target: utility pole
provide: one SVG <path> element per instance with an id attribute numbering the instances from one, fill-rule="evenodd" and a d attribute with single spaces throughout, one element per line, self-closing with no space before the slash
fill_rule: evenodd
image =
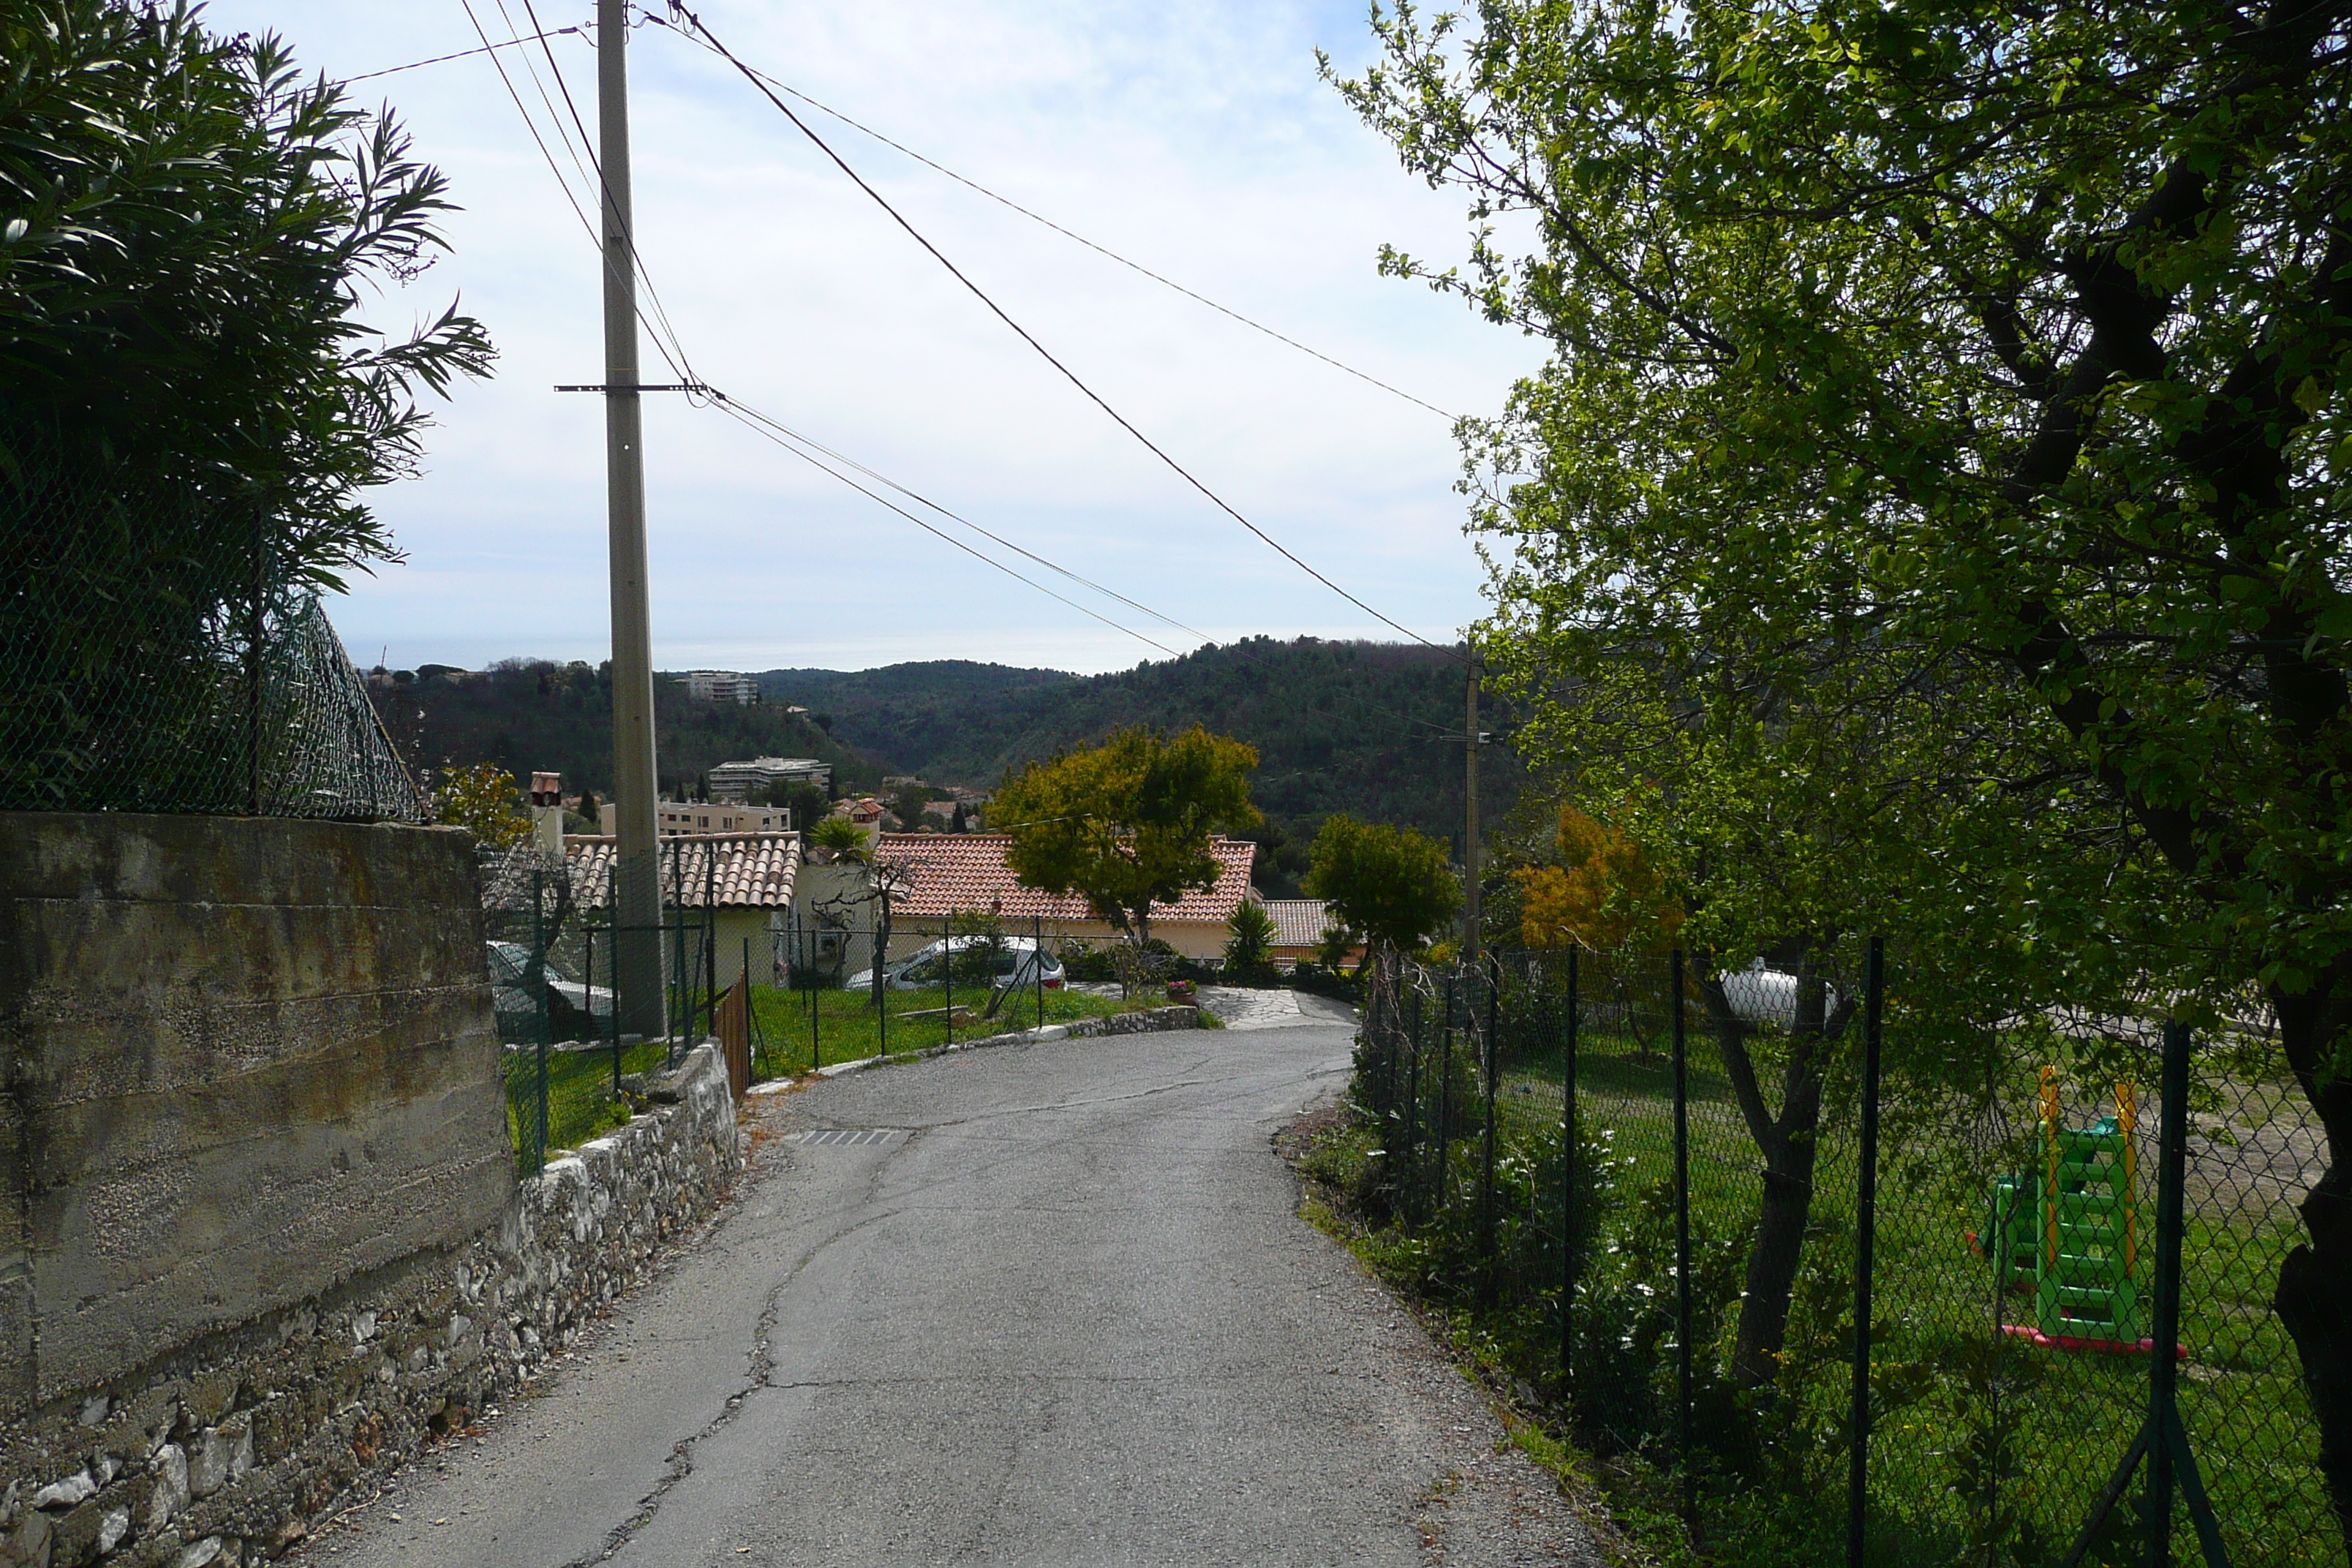
<path id="1" fill-rule="evenodd" d="M 1479 958 L 1481 929 L 1481 848 L 1479 817 L 1479 754 L 1483 738 L 1479 727 L 1479 692 L 1483 671 L 1482 655 L 1474 635 L 1465 639 L 1469 653 L 1466 689 L 1465 775 L 1465 932 L 1462 952 L 1464 959 L 1474 967 Z"/>
<path id="2" fill-rule="evenodd" d="M 659 936 L 661 910 L 655 796 L 656 773 L 636 315 L 635 296 L 625 56 L 628 29 L 625 0 L 598 0 L 597 37 L 604 277 L 603 286 L 614 762 L 614 971 L 620 1030 L 652 1037 L 666 1032 Z"/>

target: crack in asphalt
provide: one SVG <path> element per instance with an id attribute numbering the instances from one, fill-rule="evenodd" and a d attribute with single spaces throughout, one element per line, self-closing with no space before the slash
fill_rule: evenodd
<path id="1" fill-rule="evenodd" d="M 721 1412 L 698 1431 L 675 1443 L 668 1458 L 666 1475 L 639 1501 L 629 1516 L 607 1533 L 604 1548 L 593 1555 L 572 1559 L 561 1568 L 590 1568 L 591 1564 L 611 1560 L 653 1521 L 669 1493 L 694 1473 L 693 1452 L 698 1445 L 731 1425 L 750 1395 L 772 1385 L 769 1381 L 773 1369 L 770 1342 L 780 1312 L 781 1298 L 822 1252 L 868 1226 L 896 1216 L 899 1210 L 893 1208 L 872 1214 L 843 1226 L 808 1247 L 766 1296 L 755 1325 L 745 1382 L 727 1400 Z"/>

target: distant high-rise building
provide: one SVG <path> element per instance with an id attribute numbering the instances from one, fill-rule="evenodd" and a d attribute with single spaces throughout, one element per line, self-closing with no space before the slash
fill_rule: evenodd
<path id="1" fill-rule="evenodd" d="M 762 757 L 747 761 L 729 761 L 711 767 L 707 775 L 708 789 L 714 800 L 741 802 L 756 788 L 764 789 L 789 783 L 805 783 L 829 790 L 832 779 L 832 765 L 814 759 Z"/>
<path id="2" fill-rule="evenodd" d="M 689 696 L 698 701 L 715 702 L 730 701 L 741 705 L 752 705 L 760 700 L 760 692 L 756 679 L 751 675 L 736 672 L 708 670 L 689 671 L 683 679 Z"/>

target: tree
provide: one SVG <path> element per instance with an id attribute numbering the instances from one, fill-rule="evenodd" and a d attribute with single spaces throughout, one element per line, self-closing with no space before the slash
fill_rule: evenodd
<path id="1" fill-rule="evenodd" d="M 1255 749 L 1196 727 L 1171 738 L 1139 727 L 1118 730 L 1098 746 L 1076 749 L 1009 773 L 989 805 L 991 822 L 1011 837 L 1008 862 L 1024 883 L 1058 894 L 1079 893 L 1097 915 L 1119 931 L 1139 956 L 1150 940 L 1150 907 L 1214 885 L 1220 869 L 1208 847 L 1213 834 L 1247 829 L 1262 820 L 1249 799 L 1249 773 L 1257 762 Z"/>
<path id="2" fill-rule="evenodd" d="M 820 819 L 807 833 L 806 841 L 812 847 L 851 859 L 864 859 L 869 853 L 868 835 L 866 830 L 845 816 L 829 815 Z"/>
<path id="3" fill-rule="evenodd" d="M 1443 845 L 1412 829 L 1361 823 L 1341 813 L 1327 818 L 1313 845 L 1304 885 L 1309 895 L 1326 900 L 1339 921 L 1389 952 L 1410 952 L 1454 919 L 1462 908 L 1462 890 Z"/>
<path id="4" fill-rule="evenodd" d="M 1224 972 L 1231 977 L 1254 980 L 1268 978 L 1274 973 L 1273 947 L 1278 933 L 1274 920 L 1263 905 L 1246 898 L 1235 911 L 1223 955 Z"/>
<path id="5" fill-rule="evenodd" d="M 1403 11 L 1378 22 L 1385 58 L 1342 90 L 1423 178 L 1465 188 L 1478 223 L 1467 276 L 1389 251 L 1387 268 L 1465 295 L 1490 319 L 1547 336 L 1555 353 L 1494 425 L 1471 427 L 1478 526 L 1497 536 L 1498 630 L 1527 651 L 1520 669 L 1721 647 L 1791 672 L 1843 637 L 1844 652 L 1811 667 L 1818 682 L 1891 658 L 1935 683 L 1946 762 L 1974 757 L 1981 772 L 1880 781 L 1921 799 L 2047 802 L 2087 832 L 2040 837 L 1969 889 L 2038 941 L 2077 997 L 2135 989 L 2195 1023 L 2254 988 L 2274 1011 L 2287 1063 L 2328 1134 L 2330 1168 L 2303 1205 L 2307 1237 L 2281 1268 L 2274 1305 L 2299 1352 L 2339 1521 L 2352 1531 L 2352 1085 L 2346 1070 L 2352 984 L 2352 796 L 2342 764 L 2352 729 L 2352 599 L 2342 585 L 2342 475 L 2352 467 L 2352 235 L 2339 195 L 2352 133 L 2342 4 L 2150 7 L 2074 1 L 2016 10 L 1784 3 L 1608 7 L 1490 0 L 1474 34 Z M 1531 214 L 1538 251 L 1508 256 L 1484 225 L 1507 210 Z M 1927 847 L 1977 831 L 1969 814 L 1911 817 Z M 2076 898 L 2082 862 L 2100 858 L 2109 877 L 2094 900 Z"/>
<path id="6" fill-rule="evenodd" d="M 1570 804 L 1560 807 L 1556 842 L 1560 863 L 1523 868 L 1515 873 L 1523 889 L 1522 938 L 1530 947 L 1553 948 L 1574 944 L 1594 949 L 1657 952 L 1669 947 L 1684 924 L 1684 912 L 1649 854 L 1622 831 L 1606 826 Z"/>
<path id="7" fill-rule="evenodd" d="M 449 308 L 404 338 L 385 339 L 357 318 L 363 288 L 414 279 L 441 243 L 432 225 L 449 206 L 440 174 L 415 161 L 396 121 L 351 106 L 334 83 L 302 79 L 278 38 L 208 36 L 194 10 L 89 0 L 5 0 L 0 12 L 0 573 L 18 589 L 0 609 L 0 644 L 12 649 L 8 700 L 0 702 L 0 786 L 62 800 L 105 789 L 105 737 L 123 724 L 152 726 L 199 703 L 234 614 L 269 590 L 335 590 L 350 572 L 397 555 L 362 492 L 414 470 L 426 421 L 415 396 L 488 369 L 492 352 L 479 325 Z"/>
<path id="8" fill-rule="evenodd" d="M 436 820 L 442 825 L 467 827 L 481 844 L 499 848 L 514 848 L 530 841 L 531 826 L 516 778 L 490 763 L 478 763 L 467 768 L 446 771 L 434 798 Z"/>
<path id="9" fill-rule="evenodd" d="M 784 808 L 790 812 L 790 821 L 796 830 L 805 833 L 826 817 L 830 807 L 830 798 L 821 786 L 803 781 L 790 781 L 753 790 L 748 798 L 751 804 Z"/>

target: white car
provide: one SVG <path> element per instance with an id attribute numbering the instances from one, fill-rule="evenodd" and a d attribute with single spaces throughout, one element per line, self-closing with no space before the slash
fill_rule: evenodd
<path id="1" fill-rule="evenodd" d="M 495 1010 L 499 1019 L 502 1035 L 527 1026 L 537 1012 L 527 984 L 531 951 L 526 944 L 493 940 L 486 942 Z M 543 971 L 551 1027 L 558 1039 L 601 1022 L 609 1023 L 614 1008 L 612 990 L 566 979 L 549 963 Z"/>
<path id="2" fill-rule="evenodd" d="M 1745 970 L 1724 972 L 1717 976 L 1734 1016 L 1749 1024 L 1793 1025 L 1797 1016 L 1798 980 L 1795 974 L 1767 968 L 1760 958 Z M 1825 1017 L 1834 1013 L 1841 1000 L 1835 989 L 1825 985 L 1822 1006 Z"/>
<path id="3" fill-rule="evenodd" d="M 992 946 L 997 947 L 989 984 L 1001 988 L 1024 988 L 1040 984 L 1038 944 L 1034 938 L 1007 937 L 994 940 L 967 933 L 931 942 L 907 959 L 886 967 L 885 973 L 889 988 L 908 990 L 940 986 L 945 979 L 942 961 L 946 953 Z M 1042 952 L 1044 989 L 1060 989 L 1066 981 L 1063 965 L 1052 952 Z M 870 967 L 850 977 L 844 984 L 847 990 L 871 989 L 876 978 Z M 976 977 L 970 978 L 971 960 L 959 960 L 955 979 L 961 984 L 976 984 Z"/>

